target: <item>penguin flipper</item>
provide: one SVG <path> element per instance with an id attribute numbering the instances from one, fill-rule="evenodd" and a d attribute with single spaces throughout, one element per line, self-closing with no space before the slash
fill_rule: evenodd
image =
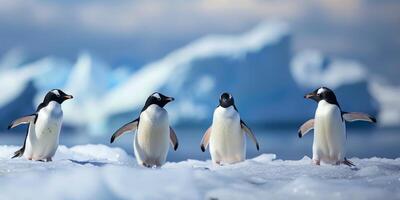
<path id="1" fill-rule="evenodd" d="M 255 144 L 258 151 L 259 151 L 259 144 L 254 134 L 251 130 L 245 123 L 243 120 L 240 121 L 242 130 L 243 131 L 252 139 Z"/>
<path id="2" fill-rule="evenodd" d="M 111 138 L 110 143 L 113 143 L 117 137 L 118 137 L 129 131 L 134 131 L 138 128 L 139 118 L 136 119 L 124 125 L 120 128 L 113 134 Z"/>
<path id="3" fill-rule="evenodd" d="M 211 128 L 210 126 L 204 134 L 200 144 L 200 147 L 203 152 L 205 152 L 205 151 L 208 146 L 210 138 L 211 132 Z"/>
<path id="4" fill-rule="evenodd" d="M 175 132 L 172 128 L 171 126 L 170 128 L 170 140 L 171 144 L 176 152 L 177 149 L 179 144 L 178 142 L 178 139 Z"/>
<path id="5" fill-rule="evenodd" d="M 310 131 L 313 129 L 314 129 L 314 119 L 311 119 L 306 122 L 299 128 L 298 133 L 299 138 L 303 137 L 305 135 Z"/>
<path id="6" fill-rule="evenodd" d="M 26 133 L 23 146 L 18 150 L 19 151 L 14 152 L 14 154 L 12 158 L 12 159 L 15 158 L 23 156 L 25 150 L 27 137 L 28 137 L 29 129 L 29 128 L 28 126 Z"/>
<path id="7" fill-rule="evenodd" d="M 373 117 L 369 115 L 364 113 L 354 112 L 343 112 L 342 115 L 345 120 L 349 122 L 360 121 L 365 121 L 373 123 L 376 123 L 376 119 Z"/>
<path id="8" fill-rule="evenodd" d="M 23 124 L 27 124 L 31 122 L 35 122 L 37 117 L 37 114 L 33 114 L 31 115 L 25 116 L 17 119 L 11 122 L 11 123 L 8 127 L 8 129 L 15 128 L 15 127 Z"/>

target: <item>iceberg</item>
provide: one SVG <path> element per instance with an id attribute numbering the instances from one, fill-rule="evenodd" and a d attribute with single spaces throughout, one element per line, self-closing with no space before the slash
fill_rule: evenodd
<path id="1" fill-rule="evenodd" d="M 34 100 L 36 97 L 37 93 L 43 93 L 43 90 L 48 90 L 63 84 L 63 78 L 68 74 L 69 68 L 66 61 L 52 57 L 47 57 L 37 61 L 23 65 L 24 66 L 0 69 L 0 89 L 2 92 L 0 99 L 0 112 L 2 117 L 0 121 L 0 125 L 4 127 L 10 122 L 21 115 L 25 115 L 33 113 L 37 105 Z"/>
<path id="2" fill-rule="evenodd" d="M 378 111 L 378 104 L 376 100 L 376 96 L 370 91 L 370 76 L 365 68 L 359 63 L 353 60 L 341 59 L 330 59 L 323 55 L 319 51 L 313 50 L 305 50 L 296 54 L 292 60 L 291 65 L 291 72 L 296 83 L 303 88 L 306 93 L 322 86 L 328 87 L 334 90 L 342 109 L 345 111 L 355 111 L 368 113 L 372 115 L 376 115 Z"/>
<path id="3" fill-rule="evenodd" d="M 298 121 L 300 116 L 307 112 L 296 110 L 297 106 L 302 107 L 302 92 L 291 76 L 289 68 L 289 62 L 291 58 L 290 45 L 291 38 L 288 26 L 284 23 L 275 22 L 262 24 L 247 32 L 237 36 L 221 35 L 208 36 L 195 41 L 171 53 L 159 60 L 144 66 L 140 70 L 133 74 L 129 80 L 109 92 L 103 100 L 103 115 L 111 119 L 117 116 L 119 121 L 123 113 L 126 119 L 132 117 L 134 113 L 139 111 L 147 96 L 154 91 L 162 92 L 175 97 L 176 101 L 168 107 L 173 122 L 178 125 L 199 124 L 209 123 L 213 110 L 217 104 L 220 92 L 228 91 L 236 97 L 237 106 L 244 118 L 251 123 L 258 123 L 262 124 L 275 122 Z"/>
<path id="4" fill-rule="evenodd" d="M 25 60 L 25 56 L 23 52 L 19 49 L 15 48 L 8 51 L 0 58 L 0 71 L 6 71 L 4 70 L 14 69 L 22 65 L 24 65 L 23 64 Z"/>
<path id="5" fill-rule="evenodd" d="M 385 81 L 379 78 L 375 78 L 370 84 L 370 90 L 373 96 L 377 99 L 379 106 L 379 113 L 378 118 L 380 121 L 379 126 L 400 127 L 400 105 L 399 101 L 400 97 L 400 87 L 393 86 L 389 84 Z"/>
<path id="6" fill-rule="evenodd" d="M 292 59 L 291 66 L 291 72 L 296 82 L 301 86 L 305 88 L 317 88 L 323 86 L 327 86 L 333 89 L 335 89 L 343 85 L 347 85 L 360 82 L 365 80 L 368 76 L 367 72 L 360 63 L 352 60 L 338 59 L 332 59 L 330 60 L 323 56 L 319 51 L 313 50 L 304 50 L 296 54 L 297 55 Z"/>
<path id="7" fill-rule="evenodd" d="M 209 108 L 211 106 L 192 101 L 199 99 L 207 100 L 213 95 L 215 99 L 218 99 L 217 93 L 220 92 L 217 87 L 229 89 L 233 87 L 228 85 L 236 85 L 245 80 L 240 80 L 230 83 L 231 79 L 240 78 L 240 67 L 248 67 L 251 63 L 246 61 L 251 59 L 245 58 L 250 54 L 263 50 L 266 46 L 277 43 L 282 44 L 281 40 L 287 36 L 288 32 L 288 27 L 283 23 L 265 23 L 248 32 L 238 36 L 233 36 L 217 35 L 204 37 L 172 52 L 158 61 L 153 62 L 140 68 L 141 69 L 132 75 L 129 80 L 109 92 L 103 100 L 104 110 L 107 116 L 110 116 L 129 111 L 139 110 L 143 103 L 150 94 L 155 91 L 165 92 L 172 96 L 176 97 L 178 106 L 172 109 L 175 114 L 181 114 L 190 113 L 191 109 L 187 113 L 185 108 L 194 107 L 190 105 L 195 105 L 199 108 L 205 107 Z M 289 59 L 284 50 L 278 51 L 278 60 L 285 63 L 284 59 Z M 205 112 L 209 112 L 209 110 L 200 112 L 200 118 L 205 118 Z M 217 80 L 226 81 L 222 86 L 215 81 Z M 285 41 L 282 48 L 289 48 Z M 251 78 L 251 73 L 246 78 Z M 236 74 L 229 74 L 233 71 Z M 253 77 L 255 82 L 258 79 Z M 279 53 L 285 54 L 280 56 Z M 242 61 L 246 63 L 239 63 Z M 229 78 L 230 75 L 234 76 Z"/>
<path id="8" fill-rule="evenodd" d="M 75 96 L 74 100 L 63 105 L 65 124 L 69 127 L 88 131 L 93 134 L 101 134 L 116 128 L 137 116 L 148 95 L 156 91 L 175 97 L 176 101 L 167 107 L 171 120 L 175 125 L 186 126 L 209 124 L 220 93 L 227 91 L 233 94 L 242 118 L 252 125 L 269 126 L 296 125 L 313 116 L 315 105 L 302 98 L 305 93 L 323 85 L 334 89 L 344 110 L 364 112 L 372 114 L 381 113 L 378 109 L 385 109 L 384 114 L 378 114 L 384 117 L 383 126 L 393 125 L 394 121 L 390 116 L 397 115 L 395 111 L 387 111 L 388 106 L 394 103 L 377 96 L 378 92 L 373 89 L 378 86 L 371 86 L 371 77 L 360 63 L 345 59 L 330 59 L 317 51 L 307 50 L 295 53 L 291 52 L 292 38 L 288 25 L 281 22 L 266 22 L 243 34 L 233 35 L 212 35 L 201 38 L 171 52 L 164 57 L 131 71 L 126 67 L 112 67 L 86 52 L 79 54 L 77 61 L 73 64 L 61 59 L 49 57 L 27 64 L 21 64 L 23 57 L 16 52 L 5 55 L 2 63 L 9 63 L 9 67 L 0 66 L 0 88 L 3 92 L 0 98 L 0 111 L 8 110 L 4 115 L 0 124 L 5 124 L 22 113 L 29 114 L 39 103 L 47 91 L 54 88 L 60 88 Z"/>
<path id="9" fill-rule="evenodd" d="M 100 110 L 101 104 L 98 103 L 101 98 L 109 91 L 112 86 L 111 82 L 113 77 L 112 71 L 109 66 L 84 51 L 78 58 L 72 69 L 64 86 L 63 89 L 74 96 L 74 100 L 63 105 L 65 111 L 64 114 L 64 120 L 69 124 L 78 127 L 92 127 L 93 132 L 98 132 L 93 128 L 93 124 L 100 124 L 96 110 Z"/>

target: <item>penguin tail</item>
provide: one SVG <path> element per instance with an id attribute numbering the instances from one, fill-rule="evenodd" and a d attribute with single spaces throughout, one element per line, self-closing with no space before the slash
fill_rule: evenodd
<path id="1" fill-rule="evenodd" d="M 179 143 L 178 142 L 174 145 L 173 149 L 174 147 L 174 151 L 176 151 L 178 149 Z"/>
<path id="2" fill-rule="evenodd" d="M 202 143 L 200 147 L 203 153 L 204 152 L 205 152 L 206 149 L 205 148 L 203 144 Z"/>
<path id="3" fill-rule="evenodd" d="M 14 158 L 21 157 L 23 154 L 25 149 L 23 146 L 22 148 L 15 152 L 14 153 L 13 158 L 12 156 L 12 160 Z"/>

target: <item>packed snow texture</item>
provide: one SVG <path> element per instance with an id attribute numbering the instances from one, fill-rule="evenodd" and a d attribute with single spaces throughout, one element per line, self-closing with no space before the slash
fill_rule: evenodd
<path id="1" fill-rule="evenodd" d="M 224 166 L 213 166 L 210 161 L 189 160 L 176 163 L 167 163 L 160 169 L 148 169 L 137 165 L 133 156 L 118 148 L 113 148 L 103 145 L 85 145 L 68 148 L 60 145 L 53 162 L 42 162 L 28 161 L 22 158 L 10 159 L 11 154 L 19 148 L 15 146 L 0 146 L 0 199 L 167 199 L 400 199 L 400 159 L 386 159 L 378 158 L 362 159 L 352 158 L 351 160 L 357 165 L 357 169 L 352 169 L 346 166 L 323 165 L 319 166 L 312 165 L 310 158 L 306 157 L 300 160 L 278 160 L 274 154 L 264 154 L 237 164 Z"/>

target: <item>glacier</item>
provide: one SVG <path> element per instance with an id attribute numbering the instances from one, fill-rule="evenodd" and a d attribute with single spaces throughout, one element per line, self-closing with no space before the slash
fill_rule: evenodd
<path id="1" fill-rule="evenodd" d="M 87 52 L 80 53 L 75 63 L 58 58 L 48 57 L 29 63 L 23 62 L 23 56 L 12 52 L 3 57 L 0 67 L 0 85 L 2 92 L 0 99 L 1 126 L 5 127 L 9 122 L 18 116 L 31 113 L 47 91 L 54 88 L 60 88 L 73 95 L 76 99 L 63 105 L 65 126 L 95 134 L 102 134 L 118 127 L 124 122 L 131 120 L 136 116 L 148 95 L 156 91 L 175 97 L 177 101 L 167 107 L 173 124 L 181 126 L 202 125 L 210 123 L 213 110 L 217 104 L 219 94 L 226 90 L 233 94 L 242 117 L 251 125 L 271 126 L 282 125 L 296 125 L 313 116 L 315 105 L 303 99 L 303 94 L 323 85 L 334 89 L 344 110 L 366 112 L 374 115 L 378 113 L 378 121 L 381 126 L 396 126 L 400 124 L 399 109 L 387 109 L 396 102 L 381 96 L 379 91 L 387 89 L 397 95 L 400 90 L 392 89 L 390 84 L 378 84 L 377 78 L 371 76 L 360 63 L 350 60 L 328 58 L 316 50 L 307 50 L 300 52 L 292 52 L 292 34 L 288 25 L 283 22 L 275 21 L 262 23 L 249 31 L 238 35 L 210 35 L 194 41 L 168 54 L 164 57 L 133 70 L 126 66 L 111 66 Z"/>
<path id="2" fill-rule="evenodd" d="M 338 166 L 326 165 L 316 166 L 311 164 L 311 159 L 307 157 L 297 160 L 281 160 L 273 154 L 263 154 L 234 165 L 220 166 L 213 166 L 211 161 L 188 160 L 180 162 L 168 162 L 160 168 L 149 169 L 138 166 L 131 155 L 119 148 L 113 148 L 103 145 L 90 144 L 69 147 L 60 146 L 52 163 L 29 161 L 20 158 L 14 159 L 9 158 L 18 147 L 14 146 L 0 146 L 0 199 L 7 199 L 151 199 L 286 199 L 290 198 L 303 199 L 400 199 L 400 159 L 371 158 L 367 159 L 350 158 L 358 167 L 353 169 L 346 166 Z"/>

